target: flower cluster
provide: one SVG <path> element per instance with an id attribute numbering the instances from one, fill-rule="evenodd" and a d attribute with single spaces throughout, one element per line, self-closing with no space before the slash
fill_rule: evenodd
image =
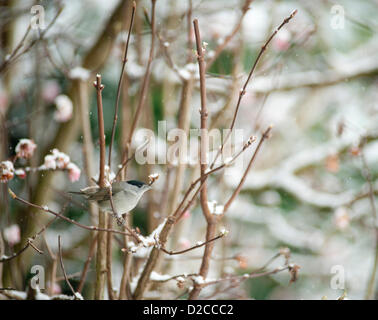
<path id="1" fill-rule="evenodd" d="M 68 176 L 71 182 L 74 182 L 79 180 L 81 172 L 80 168 L 70 160 L 70 158 L 66 153 L 61 152 L 57 149 L 53 149 L 50 154 L 46 155 L 44 159 L 44 163 L 40 166 L 36 168 L 24 167 L 26 168 L 15 168 L 13 162 L 8 160 L 0 162 L 0 182 L 5 183 L 13 179 L 15 175 L 22 179 L 26 177 L 26 173 L 32 171 L 61 170 L 65 170 L 68 172 Z M 28 139 L 21 139 L 17 145 L 15 149 L 16 155 L 15 159 L 19 158 L 28 159 L 32 157 L 35 150 L 37 146 L 32 140 Z"/>
<path id="2" fill-rule="evenodd" d="M 20 139 L 17 145 L 16 146 L 15 151 L 18 158 L 21 158 L 28 159 L 32 157 L 37 146 L 34 142 L 33 140 L 27 139 Z"/>
<path id="3" fill-rule="evenodd" d="M 53 149 L 50 154 L 45 156 L 44 160 L 44 164 L 39 167 L 39 170 L 54 170 L 58 169 L 63 170 L 67 170 L 70 181 L 73 182 L 79 180 L 81 172 L 80 168 L 70 160 L 70 157 L 66 154 L 62 152 L 57 149 Z"/>
<path id="4" fill-rule="evenodd" d="M 14 167 L 12 162 L 7 160 L 8 161 L 2 161 L 0 164 L 0 182 L 4 183 L 10 180 L 14 177 Z"/>

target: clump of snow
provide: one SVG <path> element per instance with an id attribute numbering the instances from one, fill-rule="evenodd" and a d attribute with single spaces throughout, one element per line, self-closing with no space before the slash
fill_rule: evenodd
<path id="1" fill-rule="evenodd" d="M 180 76 L 186 80 L 188 80 L 194 75 L 198 72 L 198 68 L 196 64 L 192 63 L 187 63 L 183 68 L 179 70 L 179 74 L 182 75 Z"/>
<path id="2" fill-rule="evenodd" d="M 78 79 L 84 81 L 88 80 L 90 76 L 90 71 L 82 67 L 76 67 L 72 69 L 71 69 L 69 73 L 69 77 L 72 79 Z"/>
<path id="3" fill-rule="evenodd" d="M 172 278 L 172 276 L 168 275 L 160 274 L 154 271 L 152 271 L 150 275 L 150 280 L 155 281 L 166 281 Z"/>
<path id="4" fill-rule="evenodd" d="M 111 171 L 108 165 L 105 165 L 104 169 L 105 173 L 105 185 L 109 187 L 113 181 L 115 179 L 116 175 L 113 171 Z M 99 180 L 99 173 L 98 173 L 92 178 L 97 181 Z"/>
<path id="5" fill-rule="evenodd" d="M 159 246 L 159 237 L 160 233 L 164 226 L 166 222 L 166 218 L 150 235 L 146 236 L 139 235 L 139 238 L 141 242 L 138 244 L 134 244 L 133 242 L 129 242 L 128 245 L 128 250 L 133 253 L 138 254 L 143 252 L 143 257 L 145 257 L 148 253 L 150 248 L 154 246 Z M 148 249 L 148 251 L 145 250 Z"/>
<path id="6" fill-rule="evenodd" d="M 166 222 L 166 219 L 164 219 L 164 220 L 150 235 L 146 237 L 140 236 L 140 238 L 143 244 L 143 246 L 148 247 L 156 245 L 159 243 L 159 236 L 162 229 Z"/>
<path id="7" fill-rule="evenodd" d="M 228 157 L 224 160 L 224 164 L 227 165 L 231 164 L 233 160 L 233 157 Z"/>
<path id="8" fill-rule="evenodd" d="M 219 205 L 218 206 L 217 201 L 213 200 L 208 202 L 208 206 L 211 213 L 215 215 L 220 215 L 224 213 L 224 207 L 223 205 Z"/>
<path id="9" fill-rule="evenodd" d="M 227 236 L 229 232 L 226 228 L 222 227 L 224 228 L 221 228 L 220 233 L 225 236 Z"/>
<path id="10" fill-rule="evenodd" d="M 193 276 L 192 279 L 195 284 L 201 285 L 205 283 L 205 279 L 201 276 L 200 275 L 196 276 Z"/>

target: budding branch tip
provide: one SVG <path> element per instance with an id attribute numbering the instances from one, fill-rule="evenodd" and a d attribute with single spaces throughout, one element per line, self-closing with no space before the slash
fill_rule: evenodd
<path id="1" fill-rule="evenodd" d="M 15 193 L 9 188 L 8 187 L 8 191 L 12 198 L 15 199 L 17 197 Z"/>

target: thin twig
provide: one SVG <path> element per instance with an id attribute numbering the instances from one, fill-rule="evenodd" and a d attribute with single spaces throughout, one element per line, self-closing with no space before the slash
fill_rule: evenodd
<path id="1" fill-rule="evenodd" d="M 30 246 L 34 248 L 39 254 L 43 254 L 43 252 L 35 247 L 32 242 L 48 228 L 57 218 L 55 218 L 50 221 L 38 232 L 33 236 L 27 240 L 27 242 L 23 248 L 16 253 L 15 253 L 11 256 L 3 258 L 0 259 L 0 263 L 4 262 L 9 261 L 15 258 L 21 254 Z"/>
<path id="2" fill-rule="evenodd" d="M 222 233 L 217 236 L 213 238 L 202 243 L 200 243 L 192 247 L 179 251 L 169 251 L 162 247 L 159 248 L 165 253 L 171 255 L 176 255 L 185 253 L 190 251 L 204 246 L 211 242 L 215 241 L 225 236 L 225 235 L 226 234 Z"/>
<path id="3" fill-rule="evenodd" d="M 210 241 L 214 236 L 216 227 L 217 217 L 211 213 L 208 204 L 207 179 L 206 171 L 208 167 L 207 160 L 208 136 L 208 126 L 207 121 L 208 115 L 206 99 L 206 86 L 205 79 L 206 65 L 204 59 L 204 47 L 203 49 L 197 18 L 193 22 L 195 34 L 197 51 L 197 57 L 199 69 L 200 83 L 201 109 L 200 111 L 201 119 L 200 162 L 201 183 L 200 201 L 202 212 L 207 222 L 206 239 L 206 243 L 199 273 L 204 279 L 207 276 L 210 264 L 210 259 L 214 245 L 214 242 Z M 190 300 L 197 298 L 201 290 L 201 287 L 194 284 L 193 289 L 188 296 Z"/>
<path id="4" fill-rule="evenodd" d="M 76 293 L 69 280 L 66 273 L 64 265 L 62 256 L 61 241 L 61 237 L 59 234 L 58 238 L 58 242 L 59 254 L 60 263 L 64 276 L 65 280 L 73 294 L 76 298 Z"/>
<path id="5" fill-rule="evenodd" d="M 99 179 L 98 184 L 100 188 L 106 188 L 105 165 L 105 159 L 106 155 L 105 144 L 104 121 L 103 110 L 102 95 L 102 91 L 104 87 L 101 83 L 101 75 L 97 73 L 96 77 L 96 81 L 93 83 L 96 89 L 97 99 L 98 125 L 99 131 L 100 156 L 99 171 Z M 106 235 L 101 231 L 98 235 L 97 245 L 96 268 L 96 276 L 95 295 L 95 299 L 102 300 L 104 296 L 105 279 L 106 265 Z M 106 228 L 106 219 L 105 212 L 99 209 L 99 213 L 98 224 L 99 228 Z"/>
<path id="6" fill-rule="evenodd" d="M 241 25 L 242 25 L 243 19 L 246 14 L 250 8 L 249 7 L 249 6 L 252 1 L 253 0 L 246 0 L 242 8 L 242 12 L 237 24 L 235 26 L 231 33 L 227 36 L 225 38 L 222 42 L 222 43 L 218 45 L 213 54 L 207 61 L 206 66 L 206 70 L 209 70 L 212 65 L 214 62 L 225 48 L 230 42 L 240 29 Z"/>
<path id="7" fill-rule="evenodd" d="M 149 56 L 145 73 L 142 84 L 140 94 L 140 98 L 136 110 L 134 117 L 129 133 L 125 148 L 125 157 L 128 157 L 132 139 L 133 135 L 138 123 L 142 110 L 144 106 L 147 95 L 148 88 L 150 80 L 151 70 L 151 66 L 154 54 L 155 38 L 155 10 L 156 0 L 151 0 L 152 4 L 151 23 L 151 42 Z M 126 170 L 126 165 L 125 168 Z"/>
<path id="8" fill-rule="evenodd" d="M 111 168 L 111 160 L 113 141 L 114 143 L 115 130 L 118 117 L 119 102 L 124 73 L 126 62 L 127 64 L 127 56 L 130 38 L 131 33 L 136 9 L 136 5 L 135 1 L 133 1 L 131 17 L 127 40 L 125 46 L 124 56 L 119 80 L 117 89 L 116 100 L 114 115 L 113 125 L 111 135 L 111 139 L 109 147 L 109 152 L 108 161 L 109 171 Z"/>
<path id="9" fill-rule="evenodd" d="M 241 102 L 242 98 L 246 94 L 246 90 L 249 82 L 254 72 L 259 61 L 266 49 L 269 44 L 281 28 L 291 20 L 296 14 L 298 10 L 294 10 L 288 17 L 284 19 L 282 23 L 276 28 L 265 43 L 261 48 L 245 82 L 242 88 L 239 92 L 239 95 L 235 110 L 228 134 L 223 141 L 221 147 L 218 151 L 210 167 L 211 168 L 213 167 L 216 161 L 219 156 L 223 151 L 224 146 L 231 134 L 234 128 L 235 123 Z"/>
<path id="10" fill-rule="evenodd" d="M 87 259 L 86 259 L 83 270 L 81 274 L 81 275 L 78 287 L 77 292 L 81 293 L 84 286 L 85 281 L 89 268 L 92 258 L 94 254 L 97 242 L 97 239 L 98 235 L 96 234 L 93 238 L 91 243 Z"/>
<path id="11" fill-rule="evenodd" d="M 12 198 L 34 208 L 50 213 L 58 217 L 79 227 L 90 231 L 98 231 L 111 232 L 126 235 L 130 235 L 129 233 L 117 230 L 104 228 L 100 228 L 95 226 L 87 226 L 73 220 L 59 213 L 53 211 L 47 207 L 34 204 L 26 200 L 19 197 L 10 189 L 8 189 L 10 194 Z"/>
<path id="12" fill-rule="evenodd" d="M 375 205 L 374 190 L 371 173 L 361 146 L 361 150 L 360 155 L 364 168 L 363 173 L 368 184 L 369 190 L 369 197 L 371 208 L 374 227 L 375 242 L 374 247 L 374 260 L 373 267 L 371 273 L 369 277 L 367 291 L 366 289 L 365 299 L 374 299 L 376 282 L 376 277 L 378 266 L 378 229 L 377 210 Z"/>
<path id="13" fill-rule="evenodd" d="M 224 206 L 224 212 L 226 212 L 232 203 L 240 192 L 243 186 L 247 176 L 252 166 L 261 147 L 263 143 L 269 136 L 272 126 L 269 126 L 265 131 L 262 136 L 251 158 L 247 168 L 244 173 L 242 178 L 239 183 L 237 187 L 234 191 L 230 198 L 226 203 Z"/>

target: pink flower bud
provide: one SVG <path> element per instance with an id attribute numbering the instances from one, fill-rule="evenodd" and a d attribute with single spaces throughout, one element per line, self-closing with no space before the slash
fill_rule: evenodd
<path id="1" fill-rule="evenodd" d="M 55 102 L 57 110 L 55 111 L 54 115 L 54 119 L 58 122 L 66 122 L 71 119 L 72 116 L 73 106 L 72 102 L 68 96 L 64 95 L 60 95 L 56 97 Z"/>
<path id="2" fill-rule="evenodd" d="M 4 229 L 4 238 L 8 243 L 11 247 L 12 246 L 20 242 L 21 238 L 20 233 L 20 229 L 18 225 L 16 224 L 10 226 L 9 227 Z"/>
<path id="3" fill-rule="evenodd" d="M 42 93 L 42 97 L 46 102 L 51 103 L 53 102 L 55 98 L 59 95 L 60 91 L 60 88 L 57 82 L 58 81 L 49 81 L 43 86 Z"/>
<path id="4" fill-rule="evenodd" d="M 189 210 L 186 210 L 183 214 L 182 218 L 185 219 L 189 218 L 191 214 Z"/>
<path id="5" fill-rule="evenodd" d="M 185 250 L 189 248 L 190 248 L 190 241 L 188 239 L 184 238 L 180 238 L 178 243 L 180 248 L 180 250 Z"/>
<path id="6" fill-rule="evenodd" d="M 288 50 L 290 46 L 291 34 L 287 29 L 283 29 L 278 32 L 273 41 L 273 46 L 275 50 L 280 51 L 284 51 Z"/>
<path id="7" fill-rule="evenodd" d="M 71 182 L 74 182 L 79 180 L 81 172 L 80 168 L 78 166 L 71 162 L 72 163 L 69 163 L 67 167 L 68 171 L 69 178 Z"/>
<path id="8" fill-rule="evenodd" d="M 55 295 L 61 294 L 62 291 L 60 285 L 56 283 L 54 283 L 52 287 L 52 294 Z"/>

